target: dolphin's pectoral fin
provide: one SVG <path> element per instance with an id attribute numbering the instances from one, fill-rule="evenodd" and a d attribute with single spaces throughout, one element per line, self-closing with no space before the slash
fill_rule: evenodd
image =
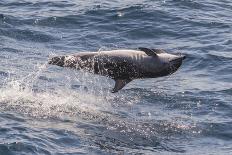
<path id="1" fill-rule="evenodd" d="M 116 79 L 115 82 L 115 86 L 111 92 L 114 93 L 119 91 L 120 90 L 127 84 L 131 81 L 133 80 L 130 79 Z"/>
<path id="2" fill-rule="evenodd" d="M 140 47 L 138 49 L 144 52 L 149 56 L 157 57 L 156 56 L 158 55 L 151 49 Z"/>

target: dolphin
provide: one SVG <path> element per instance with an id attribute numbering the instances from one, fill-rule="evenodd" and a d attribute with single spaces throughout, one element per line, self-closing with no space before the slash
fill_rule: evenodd
<path id="1" fill-rule="evenodd" d="M 120 90 L 127 84 L 133 80 L 136 79 L 150 78 L 154 78 L 166 76 L 171 74 L 175 72 L 181 65 L 186 56 L 184 55 L 176 55 L 168 53 L 161 49 L 152 49 L 140 47 L 140 48 L 134 50 L 128 49 L 123 49 L 106 51 L 94 52 L 80 52 L 76 54 L 64 56 L 56 56 L 49 59 L 49 64 L 56 65 L 62 67 L 67 67 L 79 70 L 81 70 L 111 78 L 115 80 L 115 85 L 113 89 L 112 88 L 112 93 L 118 92 Z"/>

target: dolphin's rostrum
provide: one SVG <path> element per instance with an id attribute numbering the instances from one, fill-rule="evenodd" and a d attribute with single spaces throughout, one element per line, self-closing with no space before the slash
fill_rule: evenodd
<path id="1" fill-rule="evenodd" d="M 173 73 L 180 67 L 185 56 L 181 55 L 175 55 L 166 53 L 164 50 L 143 48 L 139 48 L 136 50 L 123 50 L 125 49 L 117 50 L 106 51 L 96 52 L 81 52 L 74 55 L 66 56 L 58 56 L 54 57 L 49 60 L 49 64 L 55 65 L 63 67 L 69 67 L 74 69 L 87 71 L 92 73 L 101 75 L 109 77 L 115 80 L 115 86 L 112 91 L 113 93 L 118 91 L 123 88 L 126 84 L 135 79 L 148 78 L 155 78 L 169 75 Z"/>

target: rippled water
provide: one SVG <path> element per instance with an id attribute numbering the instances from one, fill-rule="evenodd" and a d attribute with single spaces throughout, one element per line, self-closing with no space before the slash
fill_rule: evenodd
<path id="1" fill-rule="evenodd" d="M 232 4 L 230 0 L 217 1 L 211 0 L 130 0 L 122 1 L 74 0 L 70 1 L 58 0 L 52 1 L 40 0 L 0 0 L 0 140 L 0 154 L 137 154 L 232 154 L 232 148 L 232 49 Z M 52 55 L 72 54 L 81 51 L 93 51 L 124 48 L 133 49 L 143 47 L 161 48 L 174 53 L 179 52 L 185 54 L 187 58 L 180 69 L 174 74 L 168 77 L 153 79 L 135 80 L 118 93 L 112 95 L 110 91 L 114 84 L 111 79 L 77 71 L 46 65 L 48 58 Z"/>

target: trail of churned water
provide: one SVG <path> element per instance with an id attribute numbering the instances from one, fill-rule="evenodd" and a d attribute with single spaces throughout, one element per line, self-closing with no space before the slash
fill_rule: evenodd
<path id="1" fill-rule="evenodd" d="M 77 112 L 86 109 L 86 110 L 92 107 L 93 112 L 95 107 L 96 109 L 97 107 L 95 103 L 96 101 L 103 102 L 105 100 L 93 95 L 86 95 L 88 94 L 83 95 L 84 92 L 80 92 L 78 93 L 74 91 L 66 89 L 60 90 L 50 90 L 52 89 L 39 90 L 37 86 L 35 86 L 39 84 L 37 82 L 43 71 L 47 69 L 47 63 L 38 67 L 38 69 L 31 73 L 27 76 L 17 80 L 15 79 L 11 79 L 2 86 L 1 91 L 0 98 L 1 103 L 5 103 L 6 107 L 3 108 L 9 108 L 9 110 L 13 109 L 21 111 L 23 113 L 36 117 L 58 117 L 64 113 L 70 113 L 72 116 L 72 110 L 70 111 L 68 110 L 74 108 L 73 112 Z"/>

